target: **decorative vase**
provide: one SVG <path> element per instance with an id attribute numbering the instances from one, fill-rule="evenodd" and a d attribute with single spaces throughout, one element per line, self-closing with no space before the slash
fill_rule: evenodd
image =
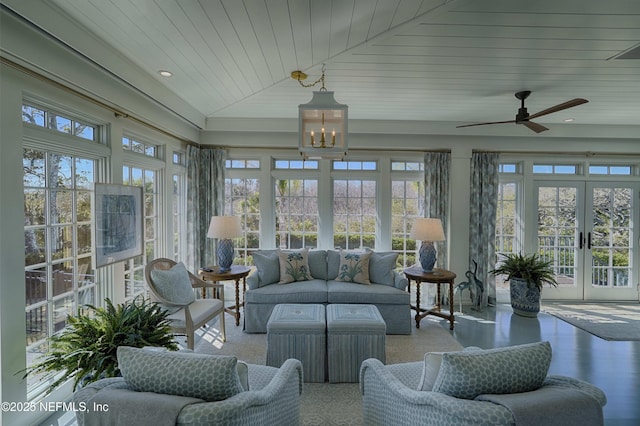
<path id="1" fill-rule="evenodd" d="M 525 280 L 518 278 L 510 278 L 510 293 L 511 305 L 515 314 L 526 317 L 537 317 L 538 313 L 540 310 L 540 291 L 536 285 L 532 283 L 531 285 Z"/>

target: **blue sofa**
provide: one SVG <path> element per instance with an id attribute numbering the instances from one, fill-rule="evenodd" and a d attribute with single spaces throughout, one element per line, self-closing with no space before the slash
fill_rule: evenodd
<path id="1" fill-rule="evenodd" d="M 335 250 L 310 250 L 308 259 L 310 274 L 314 279 L 283 284 L 279 284 L 280 268 L 276 250 L 261 250 L 254 253 L 253 257 L 256 270 L 247 279 L 247 289 L 244 300 L 244 330 L 248 333 L 266 333 L 267 322 L 275 305 L 284 303 L 345 304 L 371 304 L 378 308 L 386 324 L 388 334 L 411 334 L 410 294 L 407 290 L 408 280 L 395 270 L 398 253 L 390 252 L 372 252 L 369 264 L 369 278 L 372 284 L 358 284 L 350 282 L 336 281 L 339 272 L 340 260 L 340 252 Z"/>

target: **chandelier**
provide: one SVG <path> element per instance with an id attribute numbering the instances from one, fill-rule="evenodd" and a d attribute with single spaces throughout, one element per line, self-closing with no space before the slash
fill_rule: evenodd
<path id="1" fill-rule="evenodd" d="M 343 159 L 347 155 L 348 147 L 347 140 L 348 106 L 337 102 L 334 97 L 334 92 L 325 89 L 325 68 L 323 64 L 321 77 L 314 82 L 309 84 L 302 83 L 309 76 L 301 71 L 293 71 L 290 76 L 304 87 L 312 87 L 321 82 L 321 87 L 319 91 L 314 91 L 310 103 L 299 105 L 299 130 L 298 145 L 301 156 L 305 159 L 318 159 L 322 158 Z"/>

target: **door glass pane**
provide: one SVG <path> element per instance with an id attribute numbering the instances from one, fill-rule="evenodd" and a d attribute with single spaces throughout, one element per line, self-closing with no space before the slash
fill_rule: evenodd
<path id="1" fill-rule="evenodd" d="M 592 285 L 599 287 L 628 287 L 632 284 L 629 279 L 630 273 L 632 252 L 631 241 L 631 215 L 633 190 L 629 188 L 594 188 L 592 193 L 593 199 L 593 221 L 591 234 L 592 264 Z"/>
<path id="2" fill-rule="evenodd" d="M 577 189 L 572 187 L 538 187 L 538 241 L 539 253 L 542 258 L 553 262 L 557 281 L 560 286 L 576 286 L 576 279 L 578 252 L 577 242 L 579 233 L 577 225 L 576 211 Z"/>

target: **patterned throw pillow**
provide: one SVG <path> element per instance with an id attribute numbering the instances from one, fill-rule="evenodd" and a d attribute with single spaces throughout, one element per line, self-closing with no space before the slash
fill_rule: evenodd
<path id="1" fill-rule="evenodd" d="M 190 304 L 195 301 L 195 295 L 190 281 L 189 274 L 184 264 L 181 261 L 168 270 L 151 270 L 151 276 L 155 289 L 160 296 L 173 304 L 182 306 Z M 170 306 L 162 305 L 172 313 L 176 312 L 181 308 L 178 306 Z"/>
<path id="2" fill-rule="evenodd" d="M 277 250 L 279 260 L 280 274 L 280 279 L 279 283 L 284 284 L 299 281 L 305 281 L 313 279 L 313 278 L 310 272 L 308 261 L 308 249 L 305 248 L 300 250 L 287 251 Z"/>
<path id="3" fill-rule="evenodd" d="M 243 391 L 243 387 L 237 371 L 237 358 L 232 356 L 221 356 L 191 353 L 165 351 L 161 352 L 125 346 L 119 346 L 117 352 L 118 365 L 125 382 L 135 390 L 139 392 L 152 392 L 171 395 L 179 395 L 198 398 L 208 401 L 220 401 L 228 398 Z"/>
<path id="4" fill-rule="evenodd" d="M 369 277 L 369 261 L 371 256 L 371 252 L 358 252 L 341 250 L 340 257 L 340 264 L 338 274 L 335 281 L 352 282 L 362 284 L 371 284 Z"/>
<path id="5" fill-rule="evenodd" d="M 440 370 L 433 386 L 433 391 L 443 393 L 457 398 L 472 399 L 482 394 L 506 394 L 526 392 L 535 390 L 541 387 L 547 375 L 552 353 L 549 342 L 539 342 L 502 348 L 443 353 Z"/>

